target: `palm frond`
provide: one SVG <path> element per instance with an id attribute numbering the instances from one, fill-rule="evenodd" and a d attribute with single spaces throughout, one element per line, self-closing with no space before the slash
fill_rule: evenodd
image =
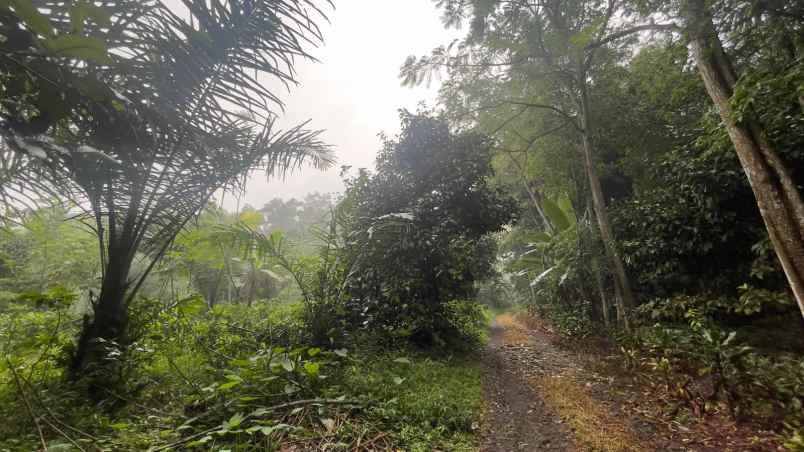
<path id="1" fill-rule="evenodd" d="M 108 24 L 86 23 L 83 34 L 102 41 L 108 46 L 109 60 L 90 61 L 53 55 L 42 49 L 23 55 L 4 54 L 0 44 L 0 74 L 7 72 L 36 86 L 35 108 L 46 108 L 50 99 L 68 99 L 73 103 L 60 105 L 58 121 L 41 114 L 36 133 L 25 112 L 13 108 L 23 97 L 0 100 L 0 132 L 3 149 L 0 198 L 13 205 L 23 193 L 55 193 L 68 198 L 94 216 L 102 247 L 130 250 L 151 260 L 149 270 L 188 221 L 219 191 L 241 187 L 245 176 L 258 168 L 283 177 L 306 162 L 323 170 L 334 163 L 332 149 L 320 140 L 321 131 L 309 130 L 306 123 L 283 131 L 277 130 L 274 109 L 283 106 L 280 98 L 263 83 L 270 77 L 288 85 L 295 83 L 294 64 L 298 58 L 313 59 L 308 50 L 322 41 L 316 21 L 324 17 L 322 9 L 311 0 L 182 0 L 179 8 L 163 0 L 105 1 L 100 7 L 110 15 Z M 33 5 L 47 18 L 57 36 L 73 33 L 69 4 L 54 0 L 32 0 Z"/>

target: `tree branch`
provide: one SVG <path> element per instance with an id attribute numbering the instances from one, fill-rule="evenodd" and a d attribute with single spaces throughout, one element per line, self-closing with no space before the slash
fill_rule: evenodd
<path id="1" fill-rule="evenodd" d="M 524 110 L 533 108 L 551 111 L 559 115 L 569 123 L 573 125 L 576 130 L 580 131 L 581 129 L 575 117 L 559 108 L 549 105 L 516 100 L 503 100 L 495 104 L 482 106 L 467 111 L 456 116 L 455 119 L 460 119 L 466 116 L 483 111 L 495 109 L 505 105 L 512 105 L 525 107 Z M 518 112 L 516 116 L 520 115 L 523 112 Z"/>
<path id="2" fill-rule="evenodd" d="M 674 23 L 664 24 L 655 24 L 651 23 L 632 27 L 614 33 L 587 45 L 585 49 L 590 50 L 600 47 L 608 43 L 632 34 L 644 31 L 674 31 L 678 32 L 682 30 L 682 28 Z"/>

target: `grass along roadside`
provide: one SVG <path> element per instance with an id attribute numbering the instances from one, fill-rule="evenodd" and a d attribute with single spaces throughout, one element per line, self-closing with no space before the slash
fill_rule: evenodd
<path id="1" fill-rule="evenodd" d="M 592 450 L 606 452 L 644 451 L 644 445 L 635 447 L 640 443 L 628 426 L 613 417 L 606 408 L 594 399 L 583 386 L 570 377 L 558 376 L 546 376 L 541 378 L 532 379 L 530 384 L 543 398 L 548 406 L 571 425 L 578 443 L 586 445 Z"/>
<path id="2" fill-rule="evenodd" d="M 578 370 L 569 357 L 548 343 L 546 337 L 533 330 L 533 319 L 529 318 L 526 313 L 513 311 L 499 314 L 496 318 L 496 324 L 503 328 L 502 337 L 503 344 L 510 347 L 510 352 L 518 354 L 519 358 L 513 361 L 526 367 L 519 369 L 526 377 L 527 384 L 541 397 L 548 409 L 560 417 L 571 427 L 575 443 L 591 450 L 606 452 L 622 452 L 636 450 L 646 450 L 626 423 L 612 415 L 607 406 L 596 399 L 585 386 L 583 382 L 583 375 L 578 375 Z M 532 366 L 540 370 L 534 373 L 527 367 Z"/>
<path id="3" fill-rule="evenodd" d="M 388 354 L 356 361 L 347 369 L 344 380 L 345 392 L 361 394 L 372 401 L 361 417 L 375 423 L 378 429 L 389 433 L 397 446 L 411 452 L 436 450 L 467 451 L 476 449 L 482 393 L 480 363 L 475 355 L 436 357 L 424 354 Z"/>

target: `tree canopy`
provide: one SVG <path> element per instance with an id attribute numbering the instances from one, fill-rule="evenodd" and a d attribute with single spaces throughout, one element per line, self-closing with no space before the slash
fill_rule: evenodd
<path id="1" fill-rule="evenodd" d="M 481 134 L 452 130 L 444 119 L 424 113 L 415 114 L 401 112 L 402 132 L 394 139 L 387 139 L 378 155 L 375 173 L 363 172 L 349 181 L 344 204 L 350 213 L 348 251 L 354 261 L 356 277 L 349 279 L 348 291 L 368 325 L 374 328 L 398 329 L 402 335 L 411 335 L 425 342 L 449 339 L 454 332 L 449 326 L 445 311 L 447 302 L 473 299 L 476 293 L 475 283 L 487 279 L 493 272 L 494 243 L 489 234 L 499 231 L 516 216 L 516 207 L 509 197 L 491 185 L 491 141 Z"/>

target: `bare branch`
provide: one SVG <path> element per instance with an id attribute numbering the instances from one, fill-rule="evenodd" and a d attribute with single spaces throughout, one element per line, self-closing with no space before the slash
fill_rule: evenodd
<path id="1" fill-rule="evenodd" d="M 674 23 L 664 24 L 653 24 L 651 23 L 632 27 L 616 32 L 589 44 L 585 47 L 588 50 L 594 49 L 632 34 L 638 33 L 644 31 L 658 31 L 679 32 L 683 29 Z"/>

